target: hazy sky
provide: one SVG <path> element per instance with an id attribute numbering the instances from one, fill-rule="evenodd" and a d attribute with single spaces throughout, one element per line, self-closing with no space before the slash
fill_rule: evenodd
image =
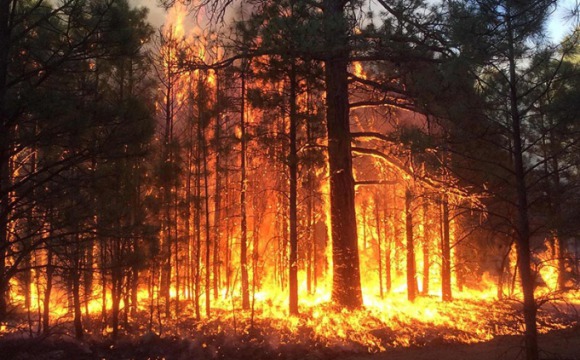
<path id="1" fill-rule="evenodd" d="M 136 6 L 143 6 L 149 8 L 149 21 L 155 28 L 159 28 L 164 22 L 166 14 L 166 11 L 162 8 L 158 6 L 158 0 L 128 0 Z"/>

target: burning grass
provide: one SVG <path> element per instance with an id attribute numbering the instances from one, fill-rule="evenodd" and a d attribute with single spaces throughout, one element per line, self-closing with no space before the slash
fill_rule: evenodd
<path id="1" fill-rule="evenodd" d="M 488 341 L 498 336 L 522 334 L 521 304 L 514 300 L 477 300 L 465 298 L 446 303 L 435 297 L 421 297 L 411 304 L 397 294 L 380 301 L 376 301 L 362 309 L 353 311 L 339 310 L 327 303 L 301 308 L 300 316 L 287 316 L 282 308 L 257 303 L 254 311 L 243 311 L 236 308 L 216 308 L 210 318 L 199 320 L 186 314 L 194 314 L 184 302 L 179 317 L 152 321 L 149 313 L 141 310 L 122 332 L 118 341 L 112 342 L 107 329 L 100 330 L 101 318 L 86 317 L 87 331 L 84 343 L 72 340 L 72 324 L 64 317 L 48 336 L 37 336 L 35 325 L 29 326 L 25 314 L 14 314 L 9 322 L 4 324 L 0 348 L 9 358 L 32 359 L 46 358 L 47 351 L 53 353 L 53 358 L 69 358 L 106 359 L 130 358 L 175 359 L 187 358 L 204 359 L 271 359 L 275 358 L 294 359 L 331 359 L 342 355 L 375 353 L 398 348 L 434 346 L 452 344 L 469 344 Z M 577 311 L 580 307 L 578 291 L 557 300 L 545 303 L 540 309 L 538 316 L 539 329 L 541 333 L 577 327 L 580 319 Z M 32 348 L 45 350 L 35 354 Z M 31 348 L 30 342 L 37 344 Z"/>

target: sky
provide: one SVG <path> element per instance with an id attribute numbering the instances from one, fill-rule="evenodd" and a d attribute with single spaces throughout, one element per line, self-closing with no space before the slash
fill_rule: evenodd
<path id="1" fill-rule="evenodd" d="M 547 26 L 548 33 L 552 41 L 556 42 L 560 42 L 567 34 L 570 34 L 573 28 L 576 21 L 575 19 L 565 19 L 570 16 L 571 9 L 575 5 L 577 0 L 558 0 L 557 10 L 552 14 L 551 18 Z"/>

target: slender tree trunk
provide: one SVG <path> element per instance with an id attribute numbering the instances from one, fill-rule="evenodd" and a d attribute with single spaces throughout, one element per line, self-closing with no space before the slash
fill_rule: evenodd
<path id="1" fill-rule="evenodd" d="M 204 185 L 204 196 L 205 218 L 205 306 L 206 316 L 210 317 L 211 301 L 211 276 L 210 278 L 211 270 L 211 247 L 210 224 L 209 193 L 208 169 L 207 164 L 207 147 L 204 130 L 204 121 L 207 121 L 203 117 L 203 113 L 202 109 L 207 105 L 203 104 L 201 85 L 202 83 L 200 79 L 200 91 L 198 91 L 200 117 L 199 115 L 198 136 L 199 146 L 201 146 L 202 154 Z"/>
<path id="2" fill-rule="evenodd" d="M 106 272 L 104 268 L 107 262 L 106 253 L 106 245 L 104 241 L 105 240 L 101 240 L 100 245 L 100 261 L 102 269 L 101 270 L 101 287 L 102 291 L 101 298 L 101 323 L 104 330 L 105 325 L 107 322 L 107 283 Z"/>
<path id="3" fill-rule="evenodd" d="M 290 247 L 289 260 L 289 313 L 293 315 L 297 315 L 299 311 L 298 306 L 298 258 L 297 254 L 298 250 L 297 219 L 297 180 L 298 164 L 297 141 L 297 89 L 296 66 L 294 58 L 291 63 L 290 76 L 290 96 L 289 100 L 290 110 L 290 148 L 288 160 L 290 193 L 289 194 Z"/>
<path id="4" fill-rule="evenodd" d="M 345 16 L 345 2 L 340 0 L 324 0 L 323 5 L 326 42 L 330 49 L 324 62 L 325 68 L 327 117 L 328 151 L 330 179 L 331 228 L 332 240 L 333 276 L 332 298 L 339 305 L 348 308 L 357 308 L 362 305 L 355 206 L 354 183 L 352 172 L 351 140 L 349 118 L 348 74 L 347 69 L 349 61 L 348 40 L 349 33 Z"/>
<path id="5" fill-rule="evenodd" d="M 529 223 L 527 191 L 523 155 L 524 151 L 522 143 L 521 120 L 519 109 L 519 99 L 517 77 L 516 71 L 514 33 L 511 20 L 512 13 L 508 5 L 506 17 L 507 23 L 509 62 L 509 84 L 510 112 L 512 129 L 513 153 L 515 180 L 517 199 L 517 226 L 516 245 L 518 256 L 518 261 L 523 294 L 523 308 L 525 328 L 525 338 L 526 360 L 539 360 L 537 328 L 536 320 L 537 310 L 534 293 L 534 287 L 535 277 L 531 269 L 530 238 L 530 227 Z"/>
<path id="6" fill-rule="evenodd" d="M 86 316 L 89 316 L 89 310 L 88 305 L 91 299 L 92 293 L 93 282 L 94 268 L 93 270 L 94 262 L 93 249 L 94 243 L 94 239 L 87 239 L 87 246 L 85 250 L 85 254 L 87 261 L 87 269 L 84 273 L 84 279 L 83 279 L 85 311 Z"/>
<path id="7" fill-rule="evenodd" d="M 52 290 L 53 283 L 53 279 L 54 267 L 52 261 L 53 254 L 51 248 L 48 248 L 47 253 L 46 276 L 46 284 L 44 293 L 43 316 L 43 332 L 45 335 L 49 333 L 50 329 L 50 302 Z M 53 230 L 49 230 L 51 234 Z"/>
<path id="8" fill-rule="evenodd" d="M 561 146 L 554 134 L 554 124 L 550 123 L 550 129 L 549 133 L 550 141 L 552 164 L 552 176 L 546 176 L 553 178 L 553 188 L 551 192 L 552 204 L 552 213 L 554 224 L 554 231 L 557 267 L 558 271 L 558 275 L 557 282 L 558 290 L 563 291 L 566 287 L 566 248 L 561 229 L 562 227 L 562 189 L 560 169 L 560 158 L 558 155 L 562 150 L 558 148 Z"/>
<path id="9" fill-rule="evenodd" d="M 382 257 L 383 257 L 382 252 L 382 240 L 380 212 L 379 201 L 379 197 L 375 195 L 375 202 L 374 200 L 375 208 L 375 220 L 376 224 L 377 244 L 377 257 L 379 276 L 379 289 L 380 297 L 383 298 L 384 296 L 383 277 L 383 269 L 382 262 L 383 264 Z"/>
<path id="10" fill-rule="evenodd" d="M 81 279 L 80 268 L 80 259 L 75 259 L 76 266 L 72 270 L 71 277 L 72 275 L 73 297 L 73 302 L 74 316 L 73 321 L 75 332 L 75 336 L 78 340 L 82 340 L 84 336 L 82 321 L 82 312 L 81 305 L 80 286 Z M 81 255 L 78 253 L 74 255 L 77 256 Z"/>
<path id="11" fill-rule="evenodd" d="M 387 231 L 387 227 L 385 225 L 384 230 L 384 236 L 386 249 L 385 252 L 385 266 L 386 288 L 386 292 L 390 292 L 392 288 L 392 243 L 391 239 L 389 239 Z"/>
<path id="12" fill-rule="evenodd" d="M 423 242 L 422 246 L 423 254 L 423 272 L 422 295 L 429 295 L 430 270 L 430 257 L 429 236 L 428 229 L 429 231 L 428 220 L 428 207 L 427 202 L 424 198 L 423 207 Z"/>
<path id="13" fill-rule="evenodd" d="M 193 264 L 195 258 L 194 253 L 195 249 L 193 247 L 193 233 L 191 223 L 191 213 L 193 197 L 192 192 L 193 163 L 194 153 L 193 144 L 190 143 L 187 150 L 187 160 L 185 198 L 185 215 L 184 223 L 186 235 L 186 245 L 187 249 L 186 258 L 186 288 L 188 289 L 187 294 L 188 299 L 191 300 L 193 295 L 195 292 L 195 286 L 194 282 L 195 276 L 195 267 Z M 188 136 L 191 141 L 194 137 L 193 124 L 191 120 L 188 124 Z M 197 298 L 193 300 L 197 302 Z"/>
<path id="14" fill-rule="evenodd" d="M 135 265 L 132 269 L 131 284 L 131 298 L 130 317 L 134 322 L 137 314 L 138 304 L 139 279 L 140 275 L 139 271 Z"/>
<path id="15" fill-rule="evenodd" d="M 175 283 L 175 314 L 180 314 L 180 298 L 182 286 L 182 273 L 180 268 L 181 264 L 180 257 L 181 242 L 179 239 L 178 229 L 179 221 L 179 199 L 177 195 L 178 189 L 178 180 L 176 176 L 173 186 L 174 194 L 172 197 L 173 207 L 173 214 L 171 224 L 172 229 L 173 227 L 173 234 L 171 237 L 173 240 L 174 252 L 173 269 L 172 271 L 174 275 Z M 170 312 L 165 314 L 170 316 Z M 171 285 L 171 277 L 169 282 Z"/>
<path id="16" fill-rule="evenodd" d="M 214 233 L 213 274 L 213 296 L 215 300 L 218 300 L 220 279 L 220 240 L 221 234 L 220 230 L 221 216 L 221 149 L 220 145 L 221 141 L 221 123 L 220 82 L 219 73 L 216 71 L 215 75 L 216 79 L 216 105 L 217 111 L 214 130 L 215 158 L 215 179 L 214 212 Z"/>
<path id="17" fill-rule="evenodd" d="M 313 259 L 314 255 L 314 249 L 315 245 L 314 243 L 313 228 L 314 224 L 313 220 L 314 216 L 313 211 L 313 199 L 312 182 L 313 180 L 310 166 L 308 170 L 307 209 L 307 230 L 306 237 L 307 241 L 306 257 L 307 261 L 306 263 L 307 267 L 306 271 L 307 279 L 307 292 L 312 295 L 313 291 L 313 285 L 315 274 L 316 266 Z"/>
<path id="18" fill-rule="evenodd" d="M 449 208 L 448 199 L 446 195 L 444 195 L 442 200 L 441 227 L 442 231 L 441 238 L 442 266 L 441 274 L 442 292 L 442 301 L 452 301 L 451 272 L 451 262 L 450 231 Z"/>
<path id="19" fill-rule="evenodd" d="M 111 282 L 112 290 L 111 288 L 112 308 L 112 338 L 114 342 L 118 339 L 119 321 L 121 294 L 122 285 L 121 270 L 117 263 L 112 270 L 112 277 Z M 119 241 L 118 239 L 115 241 Z"/>
<path id="20" fill-rule="evenodd" d="M 162 258 L 163 264 L 161 268 L 161 294 L 165 301 L 165 316 L 169 319 L 171 298 L 170 293 L 172 273 L 172 248 L 174 240 L 172 237 L 172 215 L 171 217 L 173 178 L 168 178 L 163 182 L 164 191 L 163 218 L 162 222 L 164 235 L 162 249 Z M 172 147 L 173 138 L 174 114 L 174 87 L 175 75 L 172 68 L 172 51 L 173 49 L 169 48 L 169 53 L 165 63 L 166 79 L 164 104 L 165 118 L 163 160 L 166 165 L 172 170 L 174 159 Z M 171 170 L 171 177 L 175 175 Z"/>
<path id="21" fill-rule="evenodd" d="M 407 261 L 407 296 L 409 301 L 414 301 L 417 295 L 416 265 L 415 258 L 414 240 L 413 223 L 413 219 L 412 204 L 413 196 L 410 190 L 407 188 L 405 195 L 405 206 L 406 228 L 406 239 Z"/>
<path id="22" fill-rule="evenodd" d="M 310 295 L 316 290 L 315 282 L 316 283 L 316 244 L 314 213 L 314 181 L 313 164 L 308 164 L 307 177 L 307 234 L 306 238 L 308 242 L 307 245 L 307 290 Z M 308 121 L 307 126 L 307 142 L 309 145 L 312 141 L 311 128 Z"/>
<path id="23" fill-rule="evenodd" d="M 249 289 L 248 266 L 247 261 L 247 229 L 246 198 L 247 185 L 246 172 L 247 141 L 246 137 L 245 110 L 245 95 L 246 79 L 245 68 L 241 75 L 241 116 L 240 120 L 241 136 L 241 148 L 240 159 L 241 174 L 240 185 L 241 189 L 240 194 L 241 218 L 240 262 L 242 293 L 242 308 L 247 311 L 250 308 Z"/>
<path id="24" fill-rule="evenodd" d="M 196 239 L 195 246 L 195 274 L 194 278 L 195 284 L 195 311 L 197 320 L 201 318 L 200 302 L 201 290 L 201 260 L 202 256 L 201 251 L 201 238 L 202 234 L 201 227 L 201 182 L 201 151 L 199 142 L 198 141 L 196 152 L 195 189 L 195 208 L 194 223 Z M 201 125 L 198 121 L 198 135 L 199 133 L 199 128 Z"/>
<path id="25" fill-rule="evenodd" d="M 230 189 L 229 162 L 229 157 L 225 157 L 224 175 L 226 194 L 226 200 L 225 198 L 227 212 L 226 215 L 226 234 L 225 253 L 224 266 L 226 274 L 225 275 L 225 279 L 226 295 L 230 295 L 232 278 L 232 253 L 231 224 L 231 209 L 230 205 L 232 202 L 232 196 L 229 190 Z M 227 128 L 227 124 L 225 124 L 225 128 Z"/>

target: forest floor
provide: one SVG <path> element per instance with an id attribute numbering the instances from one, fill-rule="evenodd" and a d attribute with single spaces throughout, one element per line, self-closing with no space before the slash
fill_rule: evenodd
<path id="1" fill-rule="evenodd" d="M 400 348 L 391 349 L 377 354 L 359 354 L 341 357 L 342 360 L 458 360 L 462 359 L 469 360 L 507 360 L 524 359 L 523 348 L 523 336 L 509 335 L 497 336 L 489 341 L 471 344 L 443 344 L 429 345 L 422 347 Z M 561 330 L 554 330 L 548 333 L 539 335 L 540 359 L 551 360 L 580 360 L 580 327 Z"/>
<path id="2" fill-rule="evenodd" d="M 518 303 L 495 302 L 481 305 L 479 310 L 471 304 L 470 310 L 462 314 L 457 312 L 466 304 L 457 300 L 450 311 L 457 317 L 448 319 L 443 308 L 434 310 L 447 322 L 440 324 L 419 321 L 423 314 L 416 318 L 406 318 L 396 314 L 384 321 L 367 309 L 357 313 L 332 312 L 324 307 L 320 312 L 329 315 L 322 320 L 312 313 L 296 318 L 275 318 L 263 313 L 251 320 L 239 313 L 233 320 L 218 312 L 211 321 L 198 321 L 183 317 L 176 323 L 166 322 L 161 336 L 141 325 L 120 332 L 118 340 L 113 342 L 109 330 L 90 331 L 101 327 L 98 319 L 86 319 L 86 330 L 84 341 L 76 340 L 72 334 L 70 321 L 63 321 L 47 335 L 40 335 L 26 326 L 22 314 L 13 317 L 11 324 L 21 323 L 10 330 L 0 328 L 0 360 L 142 360 L 208 360 L 212 359 L 237 360 L 268 360 L 272 359 L 303 360 L 452 360 L 460 359 L 479 360 L 502 360 L 523 359 L 520 310 Z M 580 304 L 566 307 L 548 306 L 541 309 L 538 320 L 540 330 L 539 341 L 542 360 L 580 360 Z M 464 323 L 465 327 L 453 327 L 455 323 Z M 318 328 L 321 322 L 326 322 L 326 328 Z"/>
<path id="3" fill-rule="evenodd" d="M 289 345 L 274 351 L 265 349 L 255 344 L 240 348 L 236 347 L 223 347 L 219 353 L 211 355 L 192 341 L 180 340 L 175 338 L 163 339 L 148 342 L 138 341 L 120 341 L 114 345 L 110 342 L 79 342 L 70 338 L 22 339 L 18 341 L 0 341 L 0 360 L 117 360 L 132 359 L 163 360 L 246 359 L 256 360 L 260 359 L 351 360 L 506 360 L 523 359 L 521 336 L 504 335 L 485 342 L 470 344 L 449 344 L 439 343 L 416 347 L 390 348 L 375 354 L 354 353 L 344 349 L 321 348 L 315 349 Z M 546 334 L 541 334 L 539 340 L 542 360 L 580 360 L 580 326 L 569 329 L 552 331 Z"/>

